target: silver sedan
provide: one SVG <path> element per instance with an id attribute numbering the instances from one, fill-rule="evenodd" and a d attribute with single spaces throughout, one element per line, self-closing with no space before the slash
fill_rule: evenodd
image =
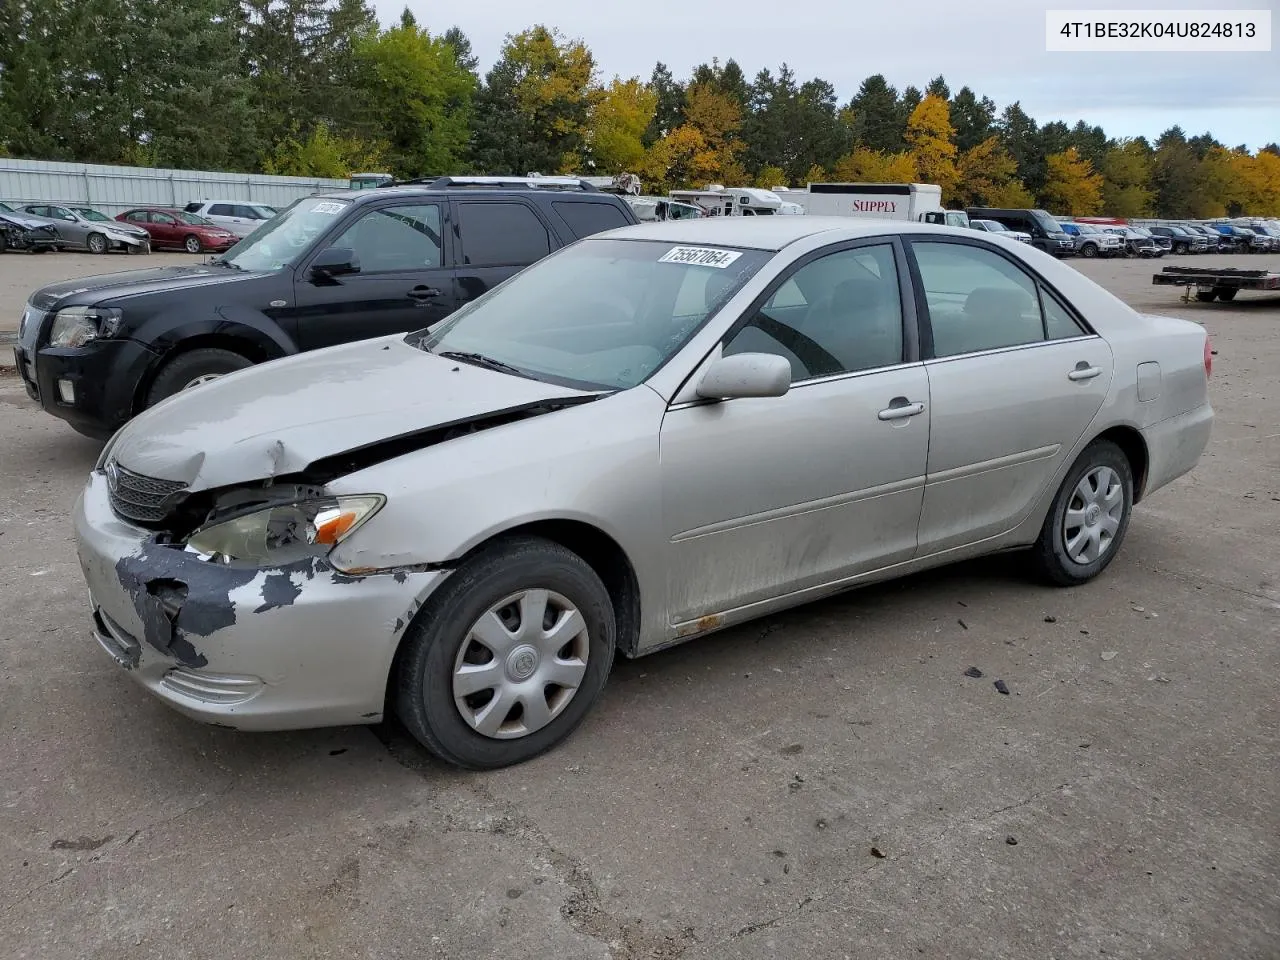
<path id="1" fill-rule="evenodd" d="M 1135 505 L 1195 466 L 1211 434 L 1210 347 L 1200 325 L 1137 313 L 1067 265 L 1020 242 L 966 230 L 921 224 L 789 217 L 672 221 L 603 233 L 553 254 L 426 331 L 328 348 L 244 370 L 178 395 L 137 417 L 107 444 L 75 508 L 75 526 L 97 642 L 155 696 L 194 718 L 235 728 L 262 729 L 377 722 L 388 703 L 427 748 L 452 764 L 488 769 L 526 760 L 568 736 L 600 694 L 617 651 L 630 658 L 839 591 L 998 550 L 1021 549 L 1044 580 L 1070 587 L 1096 578 L 1118 555 Z"/>

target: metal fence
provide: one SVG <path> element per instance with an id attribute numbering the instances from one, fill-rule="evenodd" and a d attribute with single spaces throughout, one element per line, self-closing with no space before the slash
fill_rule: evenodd
<path id="1" fill-rule="evenodd" d="M 254 202 L 280 207 L 315 192 L 348 187 L 348 181 L 342 180 L 87 164 L 0 158 L 0 200 L 28 203 L 38 201 L 91 206 L 105 213 L 115 214 L 135 206 L 182 207 L 193 201 L 215 200 Z"/>

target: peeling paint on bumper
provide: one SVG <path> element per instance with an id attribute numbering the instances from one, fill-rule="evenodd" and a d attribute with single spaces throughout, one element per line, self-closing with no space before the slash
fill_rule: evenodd
<path id="1" fill-rule="evenodd" d="M 75 506 L 74 521 L 79 557 L 89 590 L 92 633 L 129 675 L 170 706 L 194 719 L 240 729 L 273 730 L 377 722 L 382 716 L 387 677 L 396 646 L 414 611 L 448 574 L 440 570 L 357 577 L 340 574 L 318 561 L 271 570 L 243 569 L 207 563 L 191 553 L 155 544 L 148 532 L 121 521 L 110 509 L 104 477 L 94 473 Z"/>

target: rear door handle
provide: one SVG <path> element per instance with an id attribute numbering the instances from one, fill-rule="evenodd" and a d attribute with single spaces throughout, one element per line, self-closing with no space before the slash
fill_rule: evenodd
<path id="1" fill-rule="evenodd" d="M 1101 367 L 1092 366 L 1088 366 L 1083 360 L 1075 369 L 1068 373 L 1069 379 L 1073 381 L 1084 381 L 1092 379 L 1100 375 L 1102 371 Z"/>
<path id="2" fill-rule="evenodd" d="M 879 411 L 877 418 L 883 421 L 901 420 L 921 414 L 925 408 L 924 403 L 918 402 L 912 403 L 902 396 L 893 400 L 888 408 Z"/>
<path id="3" fill-rule="evenodd" d="M 408 292 L 408 296 L 414 300 L 423 301 L 440 297 L 443 295 L 441 290 L 428 286 L 420 285 L 414 287 Z"/>

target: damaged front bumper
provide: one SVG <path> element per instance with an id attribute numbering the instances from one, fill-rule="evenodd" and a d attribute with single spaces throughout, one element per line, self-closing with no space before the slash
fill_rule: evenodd
<path id="1" fill-rule="evenodd" d="M 155 696 L 193 719 L 239 729 L 274 730 L 377 722 L 382 716 L 389 670 L 399 640 L 418 607 L 447 574 L 443 571 L 411 571 L 355 577 L 338 573 L 318 558 L 281 568 L 244 568 L 212 563 L 178 547 L 159 544 L 150 532 L 121 521 L 110 509 L 105 476 L 94 471 L 73 511 L 79 557 L 89 591 L 94 635 L 104 650 Z"/>

